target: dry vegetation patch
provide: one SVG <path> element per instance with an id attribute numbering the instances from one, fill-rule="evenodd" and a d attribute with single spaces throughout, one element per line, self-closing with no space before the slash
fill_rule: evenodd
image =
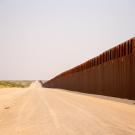
<path id="1" fill-rule="evenodd" d="M 11 88 L 13 87 L 24 88 L 31 86 L 29 85 L 34 81 L 0 81 L 0 88 L 9 88 L 7 87 Z"/>

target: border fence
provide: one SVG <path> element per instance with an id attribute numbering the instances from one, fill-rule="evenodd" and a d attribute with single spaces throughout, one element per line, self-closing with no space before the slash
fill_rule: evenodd
<path id="1" fill-rule="evenodd" d="M 120 44 L 119 45 L 104 52 L 98 56 L 89 60 L 84 63 L 73 68 L 60 74 L 54 78 L 48 81 L 43 84 L 44 87 L 53 88 L 60 88 L 69 90 L 82 92 L 86 93 L 103 95 L 116 97 L 132 99 L 135 99 L 135 38 L 132 38 L 125 42 Z"/>

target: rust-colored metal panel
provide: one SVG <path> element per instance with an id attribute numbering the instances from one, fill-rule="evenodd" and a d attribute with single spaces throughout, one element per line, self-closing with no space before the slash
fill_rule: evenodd
<path id="1" fill-rule="evenodd" d="M 61 74 L 50 80 L 44 84 L 44 87 L 61 88 L 70 90 L 74 91 L 78 91 L 82 92 L 89 93 L 104 95 L 118 97 L 122 98 L 135 99 L 135 38 L 132 38 L 132 39 L 113 48 L 105 52 L 99 56 L 88 61 L 76 67 Z"/>
<path id="2" fill-rule="evenodd" d="M 130 42 L 131 45 L 132 43 L 132 50 L 135 55 L 135 38 L 133 38 Z"/>

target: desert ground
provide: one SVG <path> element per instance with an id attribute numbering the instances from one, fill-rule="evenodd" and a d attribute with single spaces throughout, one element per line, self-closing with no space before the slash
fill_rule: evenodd
<path id="1" fill-rule="evenodd" d="M 34 82 L 29 88 L 1 88 L 0 91 L 0 135 L 135 135 L 135 105 L 132 103 L 135 101 L 129 101 L 124 99 L 110 98 L 105 97 L 101 96 L 96 96 L 88 94 L 83 94 L 75 92 L 71 92 L 66 90 L 42 88 L 38 82 Z"/>

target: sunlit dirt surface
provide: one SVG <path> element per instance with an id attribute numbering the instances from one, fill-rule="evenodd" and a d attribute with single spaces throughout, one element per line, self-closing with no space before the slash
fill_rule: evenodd
<path id="1" fill-rule="evenodd" d="M 126 103 L 121 99 L 121 102 L 108 99 L 101 98 L 97 96 L 93 96 L 86 94 L 82 94 L 68 91 L 64 90 L 54 89 L 41 88 L 41 85 L 37 82 L 26 89 L 17 88 L 7 89 L 0 89 L 0 135 L 135 135 L 135 105 Z"/>

